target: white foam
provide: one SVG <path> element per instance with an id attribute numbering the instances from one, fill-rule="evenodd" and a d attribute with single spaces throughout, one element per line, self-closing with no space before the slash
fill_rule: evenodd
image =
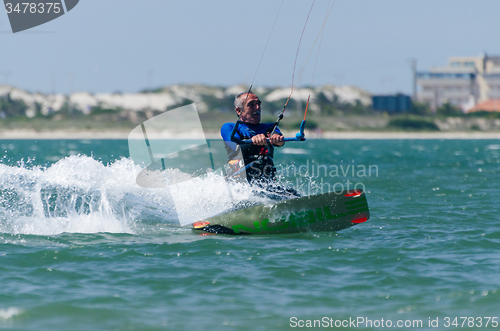
<path id="1" fill-rule="evenodd" d="M 163 213 L 163 221 L 170 223 L 176 222 L 168 192 L 142 189 L 135 182 L 135 176 L 140 169 L 127 159 L 119 160 L 108 166 L 87 156 L 72 156 L 61 160 L 46 169 L 41 168 L 11 167 L 0 164 L 0 181 L 3 185 L 0 197 L 0 232 L 19 234 L 52 235 L 65 232 L 76 233 L 95 233 L 100 232 L 123 233 L 131 233 L 137 230 L 137 220 L 146 215 L 156 214 L 155 219 L 159 220 L 158 213 Z"/>
<path id="2" fill-rule="evenodd" d="M 219 174 L 214 173 L 183 182 L 179 186 L 155 189 L 143 188 L 136 184 L 136 176 L 142 169 L 131 160 L 123 158 L 109 165 L 105 165 L 89 156 L 75 155 L 60 160 L 48 168 L 19 166 L 15 167 L 0 164 L 0 181 L 2 185 L 0 197 L 0 233 L 43 235 L 53 235 L 63 233 L 136 233 L 144 230 L 148 222 L 161 223 L 176 227 L 187 223 L 232 210 L 241 203 L 256 204 L 268 201 L 264 198 L 253 196 L 247 184 L 235 183 L 228 184 Z M 164 175 L 170 178 L 175 175 L 186 176 L 177 170 L 168 170 Z"/>
<path id="3" fill-rule="evenodd" d="M 242 203 L 253 204 L 264 203 L 267 199 L 254 196 L 246 183 L 229 183 L 222 177 L 215 173 L 211 173 L 203 177 L 197 177 L 169 187 L 178 215 L 180 223 L 184 225 L 203 220 L 207 218 L 234 210 L 234 208 Z"/>
<path id="4" fill-rule="evenodd" d="M 498 150 L 500 149 L 500 145 L 496 144 L 491 144 L 486 147 L 489 150 Z"/>
<path id="5" fill-rule="evenodd" d="M 282 149 L 279 151 L 283 154 L 301 155 L 309 154 L 310 153 L 309 151 L 305 149 L 295 148 L 290 148 L 286 147 Z"/>
<path id="6" fill-rule="evenodd" d="M 19 315 L 23 312 L 22 310 L 15 307 L 9 307 L 11 308 L 4 309 L 0 309 L 0 320 L 6 320 L 10 319 L 15 316 Z"/>

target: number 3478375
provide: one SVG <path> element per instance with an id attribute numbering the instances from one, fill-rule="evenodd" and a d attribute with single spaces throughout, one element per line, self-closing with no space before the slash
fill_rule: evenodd
<path id="1" fill-rule="evenodd" d="M 499 326 L 498 318 L 496 317 L 455 317 L 454 319 L 449 317 L 444 317 L 444 327 L 448 328 L 449 327 L 462 327 L 460 328 L 471 327 L 469 328 L 475 327 L 477 328 L 490 326 L 495 328 Z"/>
<path id="2" fill-rule="evenodd" d="M 25 14 L 29 13 L 34 14 L 38 13 L 40 14 L 49 13 L 53 13 L 57 14 L 61 12 L 60 3 L 19 3 L 15 4 L 15 6 L 11 3 L 5 3 L 7 14 L 16 13 L 21 14 Z"/>

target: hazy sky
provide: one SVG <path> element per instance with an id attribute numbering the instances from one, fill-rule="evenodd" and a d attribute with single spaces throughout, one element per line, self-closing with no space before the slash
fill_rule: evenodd
<path id="1" fill-rule="evenodd" d="M 282 0 L 80 0 L 79 4 L 70 12 L 53 21 L 24 32 L 12 34 L 6 12 L 0 13 L 0 84 L 8 83 L 17 87 L 33 91 L 67 93 L 71 91 L 112 92 L 135 92 L 148 87 L 150 81 L 152 87 L 181 83 L 196 83 L 227 86 L 240 83 L 250 85 Z M 419 71 L 434 66 L 446 65 L 449 56 L 476 56 L 484 52 L 493 55 L 500 55 L 498 37 L 500 30 L 500 0 L 337 0 L 326 24 L 313 85 L 332 84 L 352 84 L 376 93 L 412 92 L 410 59 L 417 58 Z M 291 86 L 293 66 L 298 43 L 312 0 L 285 0 L 267 50 L 253 86 Z M 302 67 L 323 22 L 328 4 L 333 1 L 316 0 L 304 36 L 297 64 L 296 77 Z M 310 85 L 316 56 L 314 50 L 298 85 Z"/>

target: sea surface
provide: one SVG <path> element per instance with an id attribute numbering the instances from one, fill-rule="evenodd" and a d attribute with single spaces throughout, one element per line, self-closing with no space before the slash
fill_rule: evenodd
<path id="1" fill-rule="evenodd" d="M 311 140 L 288 144 L 275 152 L 281 182 L 299 189 L 304 194 L 315 194 L 345 188 L 365 188 L 372 218 L 366 222 L 340 232 L 253 236 L 203 235 L 175 226 L 178 211 L 168 188 L 144 188 L 136 185 L 136 176 L 142 169 L 129 158 L 127 140 L 0 140 L 2 155 L 0 165 L 0 330 L 291 330 L 343 326 L 360 329 L 499 329 L 500 303 L 500 140 Z M 198 189 L 176 194 L 177 200 L 195 197 L 202 208 L 193 208 L 193 213 L 227 207 L 225 202 L 213 192 L 221 191 L 211 176 L 197 178 Z"/>

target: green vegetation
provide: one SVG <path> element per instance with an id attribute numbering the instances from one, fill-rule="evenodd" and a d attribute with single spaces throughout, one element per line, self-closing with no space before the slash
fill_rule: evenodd
<path id="1" fill-rule="evenodd" d="M 400 116 L 396 116 L 390 119 L 387 126 L 389 128 L 399 129 L 413 131 L 417 130 L 432 131 L 439 131 L 439 127 L 430 119 L 422 117 L 409 115 L 404 115 Z"/>
<path id="2" fill-rule="evenodd" d="M 141 90 L 140 93 L 160 93 L 165 89 L 162 87 L 157 87 L 159 88 L 145 89 Z M 116 92 L 117 94 L 121 94 L 121 92 Z"/>
<path id="3" fill-rule="evenodd" d="M 118 114 L 123 111 L 123 109 L 117 108 L 113 109 L 102 107 L 101 103 L 97 106 L 91 107 L 90 114 L 93 115 L 107 115 Z"/>
<path id="4" fill-rule="evenodd" d="M 0 98 L 0 118 L 5 118 L 21 116 L 25 116 L 26 111 L 28 108 L 24 101 L 20 100 L 16 100 L 12 99 L 10 93 L 5 96 Z"/>
<path id="5" fill-rule="evenodd" d="M 295 118 L 292 120 L 283 120 L 280 124 L 280 128 L 283 130 L 287 130 L 294 131 L 292 130 L 298 131 L 302 122 L 302 119 L 299 120 Z M 306 125 L 307 129 L 311 130 L 319 128 L 319 126 L 316 120 L 306 120 Z"/>
<path id="6" fill-rule="evenodd" d="M 430 106 L 426 103 L 418 102 L 416 101 L 412 101 L 411 109 L 411 113 L 417 115 L 424 116 L 431 115 L 431 111 Z"/>
<path id="7" fill-rule="evenodd" d="M 477 118 L 496 119 L 500 119 L 500 112 L 488 111 L 483 111 L 485 110 L 481 111 L 478 111 L 465 114 L 465 117 L 470 118 Z"/>
<path id="8" fill-rule="evenodd" d="M 123 131 L 131 131 L 136 125 L 130 122 L 122 121 L 99 121 L 89 117 L 84 117 L 77 119 L 63 119 L 55 117 L 53 118 L 34 118 L 30 119 L 21 117 L 5 119 L 0 121 L 0 130 L 25 130 L 27 129 L 39 132 L 47 132 L 60 130 L 69 131 L 84 131 L 88 130 L 105 132 L 114 130 Z"/>
<path id="9" fill-rule="evenodd" d="M 447 102 L 439 107 L 438 107 L 436 111 L 436 115 L 441 116 L 453 116 L 455 117 L 459 116 L 463 116 L 464 114 L 461 109 Z"/>
<path id="10" fill-rule="evenodd" d="M 360 115 L 368 115 L 373 113 L 371 106 L 364 106 L 358 99 L 354 105 L 350 103 L 340 101 L 337 95 L 334 95 L 332 102 L 327 98 L 323 92 L 319 92 L 316 96 L 314 103 L 321 109 L 321 113 L 327 115 L 341 115 L 345 114 Z"/>

